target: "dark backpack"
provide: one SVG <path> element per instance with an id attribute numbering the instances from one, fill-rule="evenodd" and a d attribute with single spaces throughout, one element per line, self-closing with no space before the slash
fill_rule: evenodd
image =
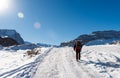
<path id="1" fill-rule="evenodd" d="M 80 41 L 76 41 L 75 43 L 75 47 L 76 51 L 80 51 L 82 47 L 82 45 Z"/>

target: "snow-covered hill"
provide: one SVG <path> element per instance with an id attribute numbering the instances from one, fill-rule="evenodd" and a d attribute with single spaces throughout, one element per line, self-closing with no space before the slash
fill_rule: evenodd
<path id="1" fill-rule="evenodd" d="M 34 57 L 30 58 L 24 56 L 24 54 L 26 50 L 17 50 L 16 52 L 0 50 L 0 60 L 1 64 L 0 65 L 0 78 L 119 78 L 120 76 L 120 45 L 98 45 L 96 46 L 83 46 L 81 54 L 81 61 L 77 62 L 76 63 L 75 56 L 75 52 L 74 52 L 72 47 L 64 47 L 58 48 L 52 47 L 42 48 L 40 54 Z"/>

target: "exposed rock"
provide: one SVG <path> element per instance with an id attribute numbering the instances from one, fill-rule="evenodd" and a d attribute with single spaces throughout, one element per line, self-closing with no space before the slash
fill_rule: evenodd
<path id="1" fill-rule="evenodd" d="M 0 45 L 4 46 L 8 46 L 15 45 L 24 44 L 24 41 L 21 37 L 19 33 L 18 33 L 14 30 L 1 29 L 0 32 Z"/>
<path id="2" fill-rule="evenodd" d="M 110 44 L 119 44 L 120 46 L 120 40 L 116 41 L 114 41 Z"/>
<path id="3" fill-rule="evenodd" d="M 1 38 L 0 36 L 0 45 L 5 46 L 18 45 L 20 44 L 14 40 L 15 39 L 9 38 Z"/>

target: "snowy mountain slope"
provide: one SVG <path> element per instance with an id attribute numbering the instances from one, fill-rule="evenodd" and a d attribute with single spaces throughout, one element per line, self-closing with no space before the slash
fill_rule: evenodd
<path id="1" fill-rule="evenodd" d="M 0 62 L 3 64 L 1 65 L 0 63 L 0 78 L 119 78 L 120 76 L 120 45 L 99 45 L 97 46 L 84 46 L 81 53 L 81 61 L 77 62 L 76 63 L 75 56 L 75 52 L 74 52 L 72 47 L 68 47 L 54 48 L 56 47 L 50 48 L 43 48 L 43 51 L 42 49 L 41 54 L 36 57 L 34 57 L 30 59 L 24 58 L 23 60 L 25 61 L 21 61 L 22 56 L 22 52 L 19 50 L 21 53 L 17 59 L 11 58 L 14 56 L 13 52 L 8 52 L 12 55 L 8 56 L 7 54 L 3 54 L 7 52 L 1 51 L 0 54 L 0 58 L 3 58 Z M 5 59 L 8 61 L 2 60 L 4 59 Z M 11 60 L 7 60 L 9 59 L 13 59 Z M 15 61 L 17 62 L 14 62 Z M 10 64 L 12 65 L 9 65 Z"/>
<path id="2" fill-rule="evenodd" d="M 120 41 L 120 38 L 113 38 L 111 39 L 99 39 L 90 41 L 86 44 L 84 44 L 88 46 L 95 45 L 103 45 L 108 44 L 112 44 L 113 42 Z"/>
<path id="3" fill-rule="evenodd" d="M 104 31 L 95 31 L 90 34 L 84 34 L 79 36 L 75 39 L 67 42 L 63 42 L 59 45 L 62 46 L 73 46 L 75 41 L 78 40 L 79 40 L 83 43 L 81 44 L 87 44 L 87 43 L 92 41 L 95 40 L 99 40 L 103 39 L 110 42 L 110 43 L 113 43 L 109 41 L 111 40 L 109 39 L 113 39 L 116 40 L 114 39 L 120 40 L 120 31 L 110 30 L 106 30 Z M 101 44 L 104 42 L 100 43 L 102 42 L 100 40 L 99 44 L 97 42 L 98 45 Z M 91 43 L 91 45 L 92 45 L 92 44 Z M 94 45 L 94 44 L 93 43 L 93 45 Z M 96 44 L 95 43 L 95 45 L 96 45 Z"/>

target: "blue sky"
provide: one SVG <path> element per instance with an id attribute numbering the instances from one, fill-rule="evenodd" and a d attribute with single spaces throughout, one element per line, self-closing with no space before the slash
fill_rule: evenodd
<path id="1" fill-rule="evenodd" d="M 35 43 L 42 43 L 55 44 L 59 45 L 62 42 L 72 40 L 78 37 L 79 35 L 84 34 L 88 34 L 94 31 L 103 30 L 120 30 L 120 1 L 118 0 L 6 0 L 5 4 L 4 5 L 8 4 L 8 5 L 7 9 L 0 5 L 0 8 L 2 8 L 2 10 L 0 10 L 0 29 L 14 29 L 21 34 L 21 35 L 25 41 L 27 41 Z"/>

